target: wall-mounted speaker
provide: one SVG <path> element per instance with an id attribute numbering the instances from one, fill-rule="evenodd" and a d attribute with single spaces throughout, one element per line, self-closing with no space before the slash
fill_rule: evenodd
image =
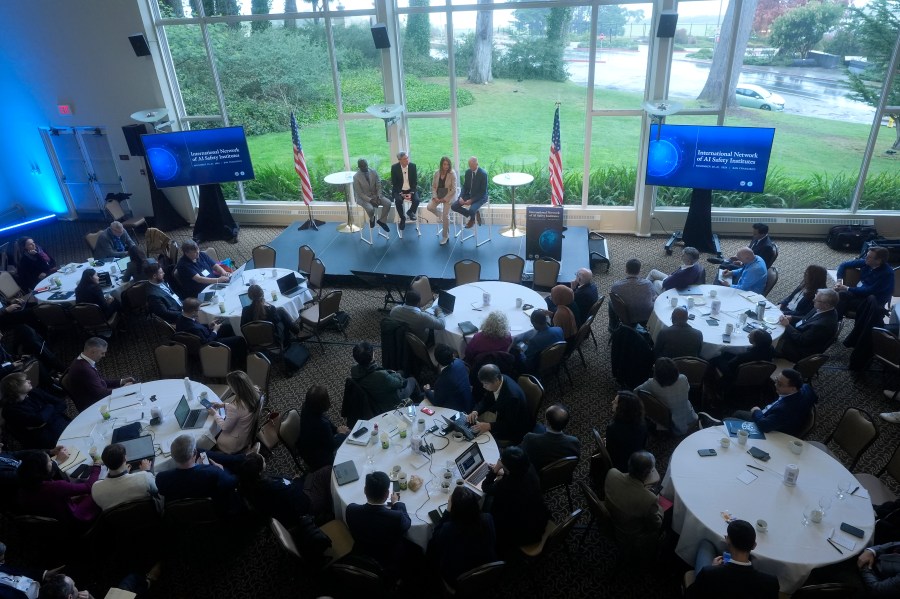
<path id="1" fill-rule="evenodd" d="M 128 36 L 128 37 L 134 52 L 137 57 L 150 56 L 151 52 L 146 40 L 143 34 L 136 34 Z"/>
<path id="2" fill-rule="evenodd" d="M 371 27 L 374 44 L 377 49 L 387 49 L 391 47 L 390 42 L 385 24 L 377 24 Z"/>
<path id="3" fill-rule="evenodd" d="M 657 37 L 662 38 L 673 38 L 675 35 L 678 18 L 678 14 L 675 12 L 661 12 L 657 30 Z"/>
<path id="4" fill-rule="evenodd" d="M 146 123 L 138 123 L 140 124 L 135 124 L 123 126 L 122 130 L 131 156 L 144 156 L 145 154 L 144 148 L 140 138 L 141 135 L 149 133 Z"/>

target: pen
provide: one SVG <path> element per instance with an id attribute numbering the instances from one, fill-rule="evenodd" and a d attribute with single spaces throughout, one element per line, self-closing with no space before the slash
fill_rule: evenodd
<path id="1" fill-rule="evenodd" d="M 859 489 L 861 487 L 857 486 L 850 492 L 850 495 L 854 495 Z"/>
<path id="2" fill-rule="evenodd" d="M 831 546 L 837 551 L 841 554 L 843 554 L 843 551 L 829 538 L 827 539 L 826 539 Z"/>
<path id="3" fill-rule="evenodd" d="M 764 471 L 764 469 L 752 465 L 746 464 L 747 467 L 760 471 Z"/>

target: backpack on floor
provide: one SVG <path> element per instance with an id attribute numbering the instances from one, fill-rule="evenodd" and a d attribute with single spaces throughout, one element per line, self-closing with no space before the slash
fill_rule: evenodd
<path id="1" fill-rule="evenodd" d="M 826 239 L 826 244 L 832 249 L 840 251 L 849 251 L 858 252 L 862 249 L 863 244 L 874 239 L 878 236 L 877 230 L 874 226 L 852 225 L 837 225 L 830 228 L 828 235 Z"/>

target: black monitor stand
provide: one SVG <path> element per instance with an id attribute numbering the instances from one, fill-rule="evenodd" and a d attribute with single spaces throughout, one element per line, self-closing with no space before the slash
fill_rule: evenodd
<path id="1" fill-rule="evenodd" d="M 674 231 L 664 248 L 667 255 L 672 255 L 674 245 L 680 241 L 685 246 L 694 247 L 701 252 L 712 253 L 719 257 L 722 255 L 718 236 L 712 232 L 711 217 L 712 189 L 692 189 L 691 202 L 683 231 Z"/>

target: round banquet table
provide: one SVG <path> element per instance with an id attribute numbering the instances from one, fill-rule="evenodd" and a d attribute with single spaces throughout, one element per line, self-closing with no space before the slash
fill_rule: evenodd
<path id="1" fill-rule="evenodd" d="M 792 454 L 788 444 L 795 438 L 778 432 L 766 433 L 766 439 L 750 439 L 745 449 L 733 437 L 730 448 L 721 448 L 718 440 L 726 434 L 722 425 L 698 431 L 684 439 L 673 452 L 665 482 L 664 493 L 674 498 L 673 528 L 680 536 L 675 553 L 693 565 L 699 542 L 707 538 L 723 551 L 727 524 L 722 513 L 726 511 L 735 517 L 755 524 L 759 518 L 768 522 L 768 532 L 757 532 L 757 547 L 753 552 L 755 568 L 778 577 L 781 591 L 790 594 L 800 587 L 813 569 L 848 559 L 864 549 L 873 534 L 874 516 L 868 494 L 863 487 L 842 501 L 836 498 L 837 484 L 842 481 L 852 483 L 851 490 L 859 485 L 851 473 L 835 459 L 808 443 L 800 455 Z M 804 507 L 817 506 L 822 496 L 831 496 L 832 504 L 821 523 L 802 524 Z M 782 483 L 786 464 L 796 464 L 799 468 L 798 484 L 792 488 Z M 859 539 L 839 530 L 843 521 L 864 530 L 865 538 Z M 768 463 L 753 459 L 746 451 L 752 445 L 772 455 Z M 842 555 L 825 540 L 833 533 L 835 538 L 849 545 L 855 541 L 854 551 L 842 548 Z M 719 455 L 712 457 L 699 457 L 697 449 L 715 448 Z M 736 477 L 749 472 L 757 477 L 747 485 Z M 746 468 L 747 463 L 759 467 L 762 471 Z"/>
<path id="2" fill-rule="evenodd" d="M 740 353 L 750 347 L 749 334 L 743 330 L 739 323 L 739 316 L 747 310 L 755 310 L 756 304 L 759 300 L 766 300 L 764 296 L 747 291 L 738 290 L 728 287 L 712 285 L 691 286 L 702 291 L 703 295 L 690 296 L 680 295 L 673 289 L 665 291 L 657 297 L 652 314 L 648 322 L 648 328 L 654 342 L 660 331 L 672 325 L 671 316 L 674 309 L 670 304 L 670 298 L 679 297 L 678 307 L 687 305 L 688 297 L 694 297 L 696 302 L 695 307 L 688 312 L 695 317 L 688 323 L 703 334 L 702 358 L 709 359 L 717 355 L 726 348 L 735 353 Z M 774 343 L 780 338 L 785 328 L 776 322 L 781 313 L 779 307 L 767 300 L 765 317 L 767 326 Z M 707 320 L 713 318 L 710 314 L 712 299 L 717 299 L 722 302 L 717 326 L 708 325 Z M 722 336 L 728 323 L 735 325 L 730 344 L 722 343 Z M 710 298 L 709 290 L 716 290 L 717 298 Z M 748 323 L 757 323 L 756 319 L 748 319 Z"/>
<path id="3" fill-rule="evenodd" d="M 35 290 L 49 287 L 47 291 L 37 292 L 33 295 L 38 302 L 46 302 L 62 304 L 75 304 L 74 291 L 81 279 L 83 271 L 87 268 L 92 268 L 99 272 L 109 272 L 116 263 L 114 259 L 104 260 L 104 265 L 96 266 L 90 266 L 89 262 L 77 263 L 70 263 L 61 267 L 59 271 L 43 279 L 35 286 Z M 117 272 L 115 276 L 111 275 L 112 287 L 103 289 L 104 293 L 109 294 L 121 302 L 121 295 L 131 284 L 123 282 L 121 278 L 122 273 L 116 268 Z M 49 299 L 57 292 L 65 293 L 72 292 L 71 296 L 65 299 Z M 56 277 L 60 277 L 61 287 L 57 288 L 52 282 Z"/>
<path id="4" fill-rule="evenodd" d="M 64 430 L 58 442 L 69 450 L 71 460 L 64 464 L 66 471 L 70 472 L 81 463 L 90 463 L 89 450 L 95 445 L 99 454 L 110 442 L 113 430 L 134 422 L 142 422 L 141 435 L 153 435 L 157 453 L 153 466 L 156 473 L 176 467 L 169 455 L 171 442 L 183 432 L 198 438 L 206 432 L 212 441 L 219 430 L 213 418 L 206 414 L 206 424 L 202 427 L 181 431 L 173 413 L 185 390 L 184 379 L 164 379 L 155 381 L 134 384 L 114 390 L 114 394 L 97 402 L 79 414 Z M 198 399 L 201 392 L 207 392 L 209 401 L 219 401 L 219 397 L 204 384 L 191 381 L 194 399 L 188 401 L 190 409 L 203 408 Z M 162 410 L 163 422 L 152 427 L 149 423 L 151 407 L 158 407 Z M 99 408 L 105 404 L 110 406 L 110 420 L 103 422 Z M 157 397 L 156 401 L 149 401 L 152 395 Z M 140 405 L 142 396 L 144 405 Z"/>
<path id="5" fill-rule="evenodd" d="M 534 308 L 547 309 L 546 301 L 540 294 L 529 288 L 517 284 L 497 281 L 481 281 L 452 288 L 448 292 L 456 297 L 454 312 L 445 316 L 445 330 L 435 330 L 435 342 L 449 345 L 463 355 L 465 348 L 464 338 L 458 326 L 460 322 L 468 321 L 479 328 L 486 317 L 492 310 L 499 310 L 507 315 L 512 337 L 532 329 L 529 313 L 515 307 L 517 298 L 522 298 L 523 304 L 531 304 Z M 490 306 L 483 306 L 483 292 L 491 294 Z"/>
<path id="6" fill-rule="evenodd" d="M 440 490 L 440 474 L 449 464 L 454 474 L 454 486 L 459 474 L 454 461 L 469 445 L 468 441 L 457 442 L 448 437 L 427 435 L 425 439 L 437 449 L 430 461 L 421 457 L 418 468 L 414 463 L 414 457 L 409 447 L 414 426 L 410 424 L 407 439 L 400 439 L 397 427 L 402 418 L 399 409 L 379 415 L 369 421 L 362 421 L 357 426 L 367 426 L 371 432 L 374 422 L 378 423 L 380 432 L 388 432 L 391 436 L 391 447 L 384 451 L 379 444 L 374 459 L 374 470 L 390 473 L 393 465 L 400 465 L 404 474 L 421 476 L 424 485 L 415 492 L 411 490 L 400 491 L 400 501 L 405 504 L 412 522 L 407 537 L 425 550 L 434 528 L 427 514 L 448 502 L 449 494 Z M 331 484 L 335 513 L 340 520 L 345 521 L 345 509 L 350 503 L 363 504 L 367 501 L 364 492 L 365 477 L 368 472 L 366 462 L 366 447 L 349 443 L 345 441 L 337 451 L 334 463 L 338 464 L 353 460 L 360 478 L 356 481 L 339 487 L 333 474 Z M 499 449 L 493 437 L 488 433 L 476 437 L 485 460 L 492 464 L 499 460 Z M 434 406 L 435 414 L 431 417 L 417 410 L 416 417 L 425 419 L 426 429 L 435 424 L 444 425 L 442 415 L 449 417 L 455 414 L 454 410 Z"/>
<path id="7" fill-rule="evenodd" d="M 231 325 L 236 335 L 241 335 L 241 319 L 242 307 L 239 296 L 246 293 L 252 280 L 263 288 L 267 302 L 276 307 L 284 308 L 292 320 L 297 320 L 303 308 L 304 303 L 313 299 L 313 295 L 306 286 L 305 278 L 299 272 L 281 268 L 244 270 L 241 276 L 243 281 L 237 280 L 225 288 L 215 291 L 219 299 L 224 298 L 225 308 L 225 314 L 221 313 L 218 302 L 202 303 L 198 320 L 203 324 L 208 324 L 219 318 L 226 318 Z M 294 272 L 298 279 L 304 281 L 299 285 L 303 291 L 289 298 L 281 294 L 276 281 L 290 272 Z M 204 288 L 204 293 L 214 291 L 215 284 Z M 273 301 L 271 294 L 275 290 L 278 294 L 278 299 Z"/>

